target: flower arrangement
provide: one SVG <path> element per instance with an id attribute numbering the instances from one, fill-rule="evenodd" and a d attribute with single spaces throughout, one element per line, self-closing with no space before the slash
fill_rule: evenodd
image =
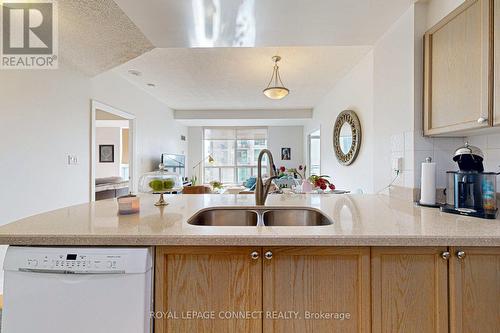
<path id="1" fill-rule="evenodd" d="M 305 179 L 306 177 L 306 171 L 307 167 L 305 166 L 299 165 L 299 167 L 297 168 L 291 168 L 287 169 L 283 166 L 282 165 L 279 169 L 279 176 L 280 178 L 285 176 L 288 175 L 293 175 L 294 177 L 295 178 L 300 177 L 300 179 Z"/>
<path id="2" fill-rule="evenodd" d="M 331 178 L 327 175 L 321 175 L 319 176 L 315 175 L 311 175 L 308 180 L 316 188 L 318 188 L 324 191 L 328 188 L 333 191 L 336 188 L 334 184 L 330 182 L 327 178 Z"/>

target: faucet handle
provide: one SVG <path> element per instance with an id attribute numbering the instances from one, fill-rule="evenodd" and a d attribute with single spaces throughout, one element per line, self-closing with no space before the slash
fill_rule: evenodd
<path id="1" fill-rule="evenodd" d="M 277 169 L 274 163 L 271 165 L 271 166 L 273 173 L 275 176 L 270 176 L 276 178 L 278 174 Z"/>

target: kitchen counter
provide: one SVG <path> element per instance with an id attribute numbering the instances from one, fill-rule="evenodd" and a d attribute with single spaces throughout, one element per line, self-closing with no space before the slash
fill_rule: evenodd
<path id="1" fill-rule="evenodd" d="M 313 207 L 320 210 L 335 222 L 331 225 L 299 227 L 222 227 L 198 226 L 187 224 L 188 219 L 201 209 L 210 207 L 233 206 L 254 206 L 254 195 L 170 195 L 165 198 L 170 204 L 163 208 L 154 207 L 157 195 L 141 195 L 141 213 L 134 215 L 117 215 L 118 206 L 114 199 L 69 207 L 29 217 L 0 227 L 0 244 L 23 245 L 66 245 L 70 246 L 109 245 L 153 245 L 220 246 L 224 245 L 233 246 L 500 246 L 500 219 L 486 220 L 442 213 L 438 209 L 417 207 L 413 203 L 388 197 L 384 195 L 339 195 L 297 194 L 269 195 L 267 206 Z"/>

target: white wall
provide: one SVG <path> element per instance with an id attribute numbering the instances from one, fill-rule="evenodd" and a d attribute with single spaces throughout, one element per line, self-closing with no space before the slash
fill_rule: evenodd
<path id="1" fill-rule="evenodd" d="M 464 0 L 429 0 L 427 6 L 427 15 L 426 24 L 428 30 L 432 27 L 448 14 L 464 2 Z"/>
<path id="2" fill-rule="evenodd" d="M 331 175 L 331 179 L 338 189 L 345 189 L 353 191 L 360 189 L 369 193 L 374 191 L 373 157 L 374 153 L 374 144 L 373 139 L 375 135 L 373 124 L 373 53 L 369 52 L 343 79 L 338 82 L 332 91 L 314 108 L 313 119 L 304 128 L 304 143 L 307 151 L 307 136 L 316 129 L 321 128 L 321 173 Z M 355 111 L 360 119 L 362 130 L 362 142 L 360 152 L 355 162 L 349 166 L 343 166 L 336 159 L 333 148 L 333 129 L 336 118 L 340 112 L 347 109 Z"/>
<path id="3" fill-rule="evenodd" d="M 173 111 L 160 101 L 145 91 L 138 88 L 117 74 L 113 71 L 108 71 L 91 79 L 91 94 L 92 98 L 98 101 L 109 105 L 120 110 L 130 113 L 136 116 L 136 161 L 138 168 L 135 179 L 139 180 L 139 177 L 142 173 L 151 171 L 157 168 L 161 158 L 161 153 L 182 154 L 187 155 L 188 147 L 187 141 L 181 141 L 181 135 L 187 135 L 187 128 L 177 123 L 173 118 Z"/>
<path id="4" fill-rule="evenodd" d="M 400 157 L 404 158 L 403 163 L 403 172 L 394 184 L 402 186 L 413 187 L 414 168 L 412 156 L 413 154 L 411 140 L 405 141 L 405 135 L 414 131 L 414 21 L 415 9 L 412 5 L 391 27 L 374 46 L 374 79 L 373 83 L 374 109 L 374 122 L 375 134 L 373 138 L 376 151 L 374 161 L 374 186 L 378 191 L 388 185 L 395 175 L 392 169 L 392 159 Z"/>
<path id="5" fill-rule="evenodd" d="M 0 224 L 41 212 L 88 201 L 89 197 L 89 157 L 90 145 L 89 141 L 90 119 L 89 99 L 90 83 L 86 77 L 76 72 L 61 68 L 53 70 L 0 71 L 0 172 L 2 179 L 0 190 Z M 78 165 L 68 166 L 67 161 L 67 154 L 78 155 Z"/>
<path id="6" fill-rule="evenodd" d="M 35 214 L 88 201 L 89 197 L 89 159 L 90 143 L 89 139 L 90 123 L 89 97 L 90 83 L 85 76 L 60 66 L 59 70 L 46 70 L 0 71 L 0 174 L 2 178 L 0 185 L 0 225 Z M 78 165 L 67 165 L 67 154 L 78 155 Z M 2 265 L 6 246 L 1 246 L 0 251 L 0 265 Z M 0 293 L 3 285 L 3 270 L 0 270 Z"/>
<path id="7" fill-rule="evenodd" d="M 96 178 L 114 177 L 120 177 L 120 165 L 121 161 L 120 157 L 121 147 L 121 127 L 97 127 L 95 137 L 95 154 L 96 158 L 95 175 Z M 99 162 L 99 145 L 114 145 L 114 162 Z"/>
<path id="8" fill-rule="evenodd" d="M 172 111 L 164 104 L 112 72 L 105 73 L 91 79 L 60 64 L 60 69 L 53 70 L 0 71 L 0 174 L 2 178 L 0 189 L 0 225 L 28 216 L 88 201 L 90 196 L 90 102 L 92 98 L 136 115 L 137 119 L 137 156 L 139 163 L 139 172 L 149 171 L 155 168 L 162 152 L 187 153 L 187 143 L 180 140 L 180 133 L 186 134 L 186 128 L 175 123 Z M 78 164 L 69 166 L 67 162 L 67 154 L 78 156 Z M 5 246 L 0 251 L 0 257 L 3 261 Z"/>
<path id="9" fill-rule="evenodd" d="M 422 36 L 427 29 L 447 14 L 442 11 L 452 10 L 463 1 L 441 0 L 434 0 L 435 3 L 420 2 L 413 5 L 401 16 L 375 44 L 372 52 L 365 57 L 354 69 L 342 79 L 324 100 L 314 110 L 313 120 L 305 126 L 304 143 L 307 143 L 307 135 L 321 125 L 322 133 L 322 173 L 331 174 L 339 188 L 355 189 L 360 188 L 367 192 L 377 191 L 388 185 L 395 175 L 392 169 L 392 159 L 403 158 L 403 171 L 394 184 L 410 188 L 420 187 L 420 175 L 421 163 L 428 155 L 438 163 L 438 176 L 437 183 L 439 187 L 446 187 L 446 171 L 456 167 L 451 157 L 454 150 L 464 142 L 463 138 L 424 138 L 422 134 L 422 96 L 423 62 Z M 335 159 L 331 141 L 333 123 L 337 114 L 345 108 L 350 108 L 361 114 L 364 140 L 358 160 L 352 166 L 342 167 Z M 491 156 L 495 156 L 496 152 L 492 152 Z"/>
<path id="10" fill-rule="evenodd" d="M 304 165 L 303 138 L 303 126 L 272 126 L 268 128 L 268 148 L 272 153 L 274 158 L 274 162 L 277 168 L 283 166 L 288 169 L 291 168 L 298 168 L 299 165 Z M 291 160 L 281 160 L 281 148 L 291 148 Z"/>

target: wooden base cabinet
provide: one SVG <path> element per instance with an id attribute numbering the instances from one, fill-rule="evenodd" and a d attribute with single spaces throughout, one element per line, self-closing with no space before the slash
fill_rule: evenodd
<path id="1" fill-rule="evenodd" d="M 361 247 L 355 248 L 323 247 L 285 247 L 281 248 L 264 248 L 263 279 L 263 300 L 264 313 L 290 313 L 292 318 L 277 320 L 266 315 L 263 324 L 263 333 L 296 333 L 366 332 L 370 332 L 370 249 Z"/>
<path id="2" fill-rule="evenodd" d="M 493 333 L 500 332 L 500 248 L 396 247 L 156 247 L 155 285 L 155 333 L 195 332 L 200 333 L 224 332 L 261 333 L 320 333 L 327 332 L 422 333 Z"/>
<path id="3" fill-rule="evenodd" d="M 362 333 L 370 331 L 370 248 L 310 247 L 258 248 L 240 247 L 158 247 L 156 251 L 155 288 L 155 333 L 195 332 L 199 333 L 242 332 L 284 332 L 288 333 L 357 332 Z M 215 317 L 193 319 L 200 313 Z"/>
<path id="4" fill-rule="evenodd" d="M 260 248 L 231 247 L 157 247 L 156 253 L 155 284 L 155 333 L 173 333 L 188 332 L 205 333 L 262 332 L 262 322 L 260 318 L 253 318 L 237 319 L 238 312 L 245 312 L 262 311 L 262 264 L 259 258 L 252 258 L 252 254 L 260 253 Z"/>
<path id="5" fill-rule="evenodd" d="M 412 333 L 428 332 L 441 333 L 448 332 L 448 264 L 447 259 L 442 259 L 443 253 L 447 253 L 447 247 L 418 248 L 406 247 L 395 247 L 383 248 L 372 248 L 372 307 L 373 311 L 372 332 L 377 333 L 390 333 L 397 332 Z"/>
<path id="6" fill-rule="evenodd" d="M 500 332 L 500 248 L 451 248 L 450 269 L 449 275 L 450 287 L 450 318 L 451 332 L 456 333 L 495 333 Z"/>

